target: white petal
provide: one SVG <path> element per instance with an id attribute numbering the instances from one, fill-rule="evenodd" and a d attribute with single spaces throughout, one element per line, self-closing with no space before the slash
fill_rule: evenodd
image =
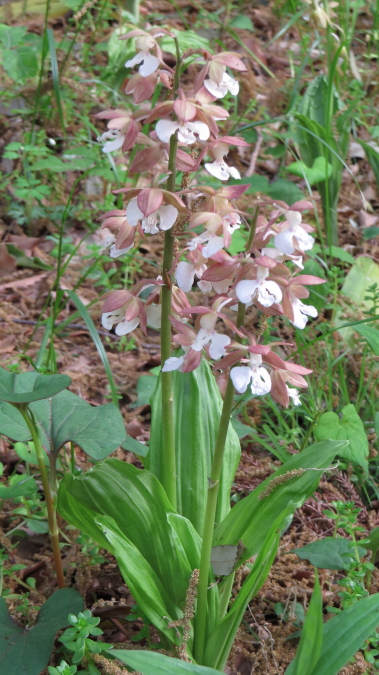
<path id="1" fill-rule="evenodd" d="M 253 394 L 259 395 L 263 395 L 267 393 L 271 390 L 271 378 L 267 370 L 263 367 L 256 367 L 252 372 L 252 377 L 251 390 Z"/>
<path id="2" fill-rule="evenodd" d="M 287 210 L 284 213 L 286 219 L 291 228 L 295 228 L 299 226 L 302 221 L 302 217 L 301 213 L 297 211 Z"/>
<path id="3" fill-rule="evenodd" d="M 180 126 L 178 122 L 166 119 L 162 119 L 157 122 L 156 129 L 155 129 L 158 137 L 161 141 L 165 143 L 169 143 L 171 137 L 176 131 Z"/>
<path id="4" fill-rule="evenodd" d="M 206 88 L 212 95 L 213 96 L 217 98 L 222 98 L 226 95 L 228 91 L 228 87 L 224 85 L 223 84 L 219 85 L 214 81 L 207 77 L 204 81 L 204 85 Z"/>
<path id="5" fill-rule="evenodd" d="M 133 198 L 128 204 L 126 210 L 126 216 L 130 225 L 135 226 L 144 218 L 144 214 L 142 212 L 139 208 L 137 202 L 137 198 Z"/>
<path id="6" fill-rule="evenodd" d="M 162 372 L 170 372 L 174 370 L 180 370 L 183 364 L 184 360 L 184 356 L 179 356 L 181 357 L 171 357 L 166 360 L 164 365 L 162 368 Z"/>
<path id="7" fill-rule="evenodd" d="M 299 405 L 302 403 L 301 402 L 298 390 L 294 388 L 291 388 L 287 386 L 287 392 L 290 398 L 292 398 L 292 401 L 295 406 Z"/>
<path id="8" fill-rule="evenodd" d="M 131 332 L 139 325 L 140 321 L 139 317 L 138 316 L 131 320 L 132 321 L 127 321 L 125 320 L 119 323 L 116 328 L 115 331 L 116 334 L 122 336 L 120 335 L 125 335 Z"/>
<path id="9" fill-rule="evenodd" d="M 299 300 L 296 298 L 292 303 L 294 314 L 294 319 L 292 323 L 296 327 L 303 330 L 306 325 L 307 321 L 307 316 L 311 316 L 313 318 L 317 317 L 318 313 L 315 307 L 310 305 L 306 305 Z"/>
<path id="10" fill-rule="evenodd" d="M 214 236 L 209 238 L 209 240 L 205 247 L 203 248 L 202 253 L 203 257 L 208 258 L 215 254 L 222 249 L 224 245 L 224 241 L 223 237 Z"/>
<path id="11" fill-rule="evenodd" d="M 142 77 L 147 77 L 153 73 L 158 69 L 159 65 L 159 59 L 153 55 L 148 52 L 144 55 L 143 64 L 139 67 L 139 72 Z"/>
<path id="12" fill-rule="evenodd" d="M 153 304 L 145 306 L 145 310 L 147 319 L 147 324 L 151 327 L 157 330 L 161 328 L 161 305 L 156 305 Z"/>
<path id="13" fill-rule="evenodd" d="M 231 166 L 229 166 L 228 169 L 229 174 L 235 179 L 240 179 L 241 177 L 240 173 L 239 172 L 235 167 Z"/>
<path id="14" fill-rule="evenodd" d="M 165 231 L 171 228 L 174 224 L 177 218 L 178 214 L 178 210 L 172 205 L 166 205 L 161 207 L 156 211 L 160 218 L 160 229 Z"/>
<path id="15" fill-rule="evenodd" d="M 101 318 L 102 326 L 107 330 L 111 330 L 116 320 L 117 322 L 117 318 L 115 318 L 115 313 L 113 312 L 106 312 L 108 313 L 103 313 Z"/>
<path id="16" fill-rule="evenodd" d="M 232 283 L 232 279 L 226 279 L 221 281 L 215 282 L 213 282 L 213 286 L 214 290 L 217 294 L 227 294 L 229 290 L 229 288 Z"/>
<path id="17" fill-rule="evenodd" d="M 198 333 L 195 340 L 192 345 L 192 349 L 195 351 L 201 351 L 205 345 L 209 343 L 212 337 L 211 333 L 205 328 L 201 328 Z"/>
<path id="18" fill-rule="evenodd" d="M 144 59 L 146 55 L 144 52 L 139 52 L 131 59 L 126 62 L 125 65 L 126 68 L 132 68 L 136 65 L 141 63 Z"/>
<path id="19" fill-rule="evenodd" d="M 212 290 L 212 283 L 207 281 L 201 281 L 201 280 L 197 282 L 197 284 L 202 293 L 207 294 L 205 293 L 210 293 Z M 215 291 L 218 292 L 220 291 Z"/>
<path id="20" fill-rule="evenodd" d="M 191 264 L 184 261 L 180 261 L 178 265 L 175 272 L 175 278 L 178 285 L 181 290 L 185 292 L 189 292 L 191 290 L 194 283 L 195 271 L 195 267 Z"/>
<path id="21" fill-rule="evenodd" d="M 276 302 L 280 302 L 282 298 L 282 293 L 280 287 L 273 281 L 266 281 L 260 283 L 257 290 L 257 298 L 260 303 L 265 307 L 269 307 Z"/>
<path id="22" fill-rule="evenodd" d="M 296 239 L 298 243 L 298 248 L 302 251 L 306 251 L 312 249 L 315 239 L 307 233 L 304 229 L 300 227 L 293 228 L 293 235 Z"/>
<path id="23" fill-rule="evenodd" d="M 129 246 L 121 249 L 116 249 L 115 245 L 110 246 L 110 252 L 109 254 L 111 258 L 116 259 L 128 252 L 133 246 L 133 244 Z"/>
<path id="24" fill-rule="evenodd" d="M 245 304 L 251 302 L 252 298 L 255 293 L 257 288 L 259 285 L 259 280 L 243 280 L 238 282 L 236 288 L 236 294 L 239 301 Z"/>
<path id="25" fill-rule="evenodd" d="M 211 339 L 211 343 L 209 351 L 211 358 L 216 360 L 219 359 L 225 355 L 225 348 L 230 344 L 231 340 L 227 335 L 219 334 L 215 332 L 214 333 Z"/>
<path id="26" fill-rule="evenodd" d="M 158 213 L 159 212 L 155 211 L 147 217 L 144 217 L 141 222 L 142 227 L 143 231 L 149 234 L 155 234 L 159 232 L 158 221 Z"/>
<path id="27" fill-rule="evenodd" d="M 104 144 L 103 149 L 102 149 L 104 153 L 107 153 L 112 152 L 121 148 L 123 144 L 124 140 L 124 135 L 119 135 L 113 140 L 108 141 Z"/>
<path id="28" fill-rule="evenodd" d="M 230 374 L 233 384 L 235 388 L 240 394 L 245 392 L 250 381 L 252 376 L 252 372 L 250 368 L 246 366 L 239 366 L 231 369 Z"/>
<path id="29" fill-rule="evenodd" d="M 223 76 L 222 86 L 223 85 L 225 85 L 230 93 L 234 96 L 236 96 L 239 92 L 239 82 L 232 77 L 226 72 L 225 72 Z"/>
<path id="30" fill-rule="evenodd" d="M 200 140 L 206 141 L 209 137 L 210 133 L 209 127 L 204 122 L 198 121 L 194 121 L 196 122 L 188 122 L 186 125 L 193 133 L 199 136 Z"/>
<path id="31" fill-rule="evenodd" d="M 213 176 L 221 180 L 229 180 L 229 173 L 226 168 L 226 163 L 215 160 L 213 163 L 205 163 L 204 166 L 207 171 Z"/>
<path id="32" fill-rule="evenodd" d="M 283 230 L 274 237 L 274 246 L 278 249 L 283 253 L 290 255 L 294 252 L 293 241 L 293 232 L 289 227 L 285 227 Z"/>

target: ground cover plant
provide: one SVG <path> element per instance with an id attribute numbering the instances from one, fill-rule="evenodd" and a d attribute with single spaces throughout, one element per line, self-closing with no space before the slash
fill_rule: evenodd
<path id="1" fill-rule="evenodd" d="M 377 112 L 378 5 L 374 2 L 197 2 L 193 0 L 118 3 L 51 0 L 42 4 L 11 2 L 0 7 L 2 193 L 0 259 L 0 454 L 2 515 L 0 541 L 0 664 L 9 675 L 56 675 L 257 673 L 331 675 L 367 675 L 379 672 L 379 537 L 378 444 L 379 268 L 377 264 L 379 135 Z"/>

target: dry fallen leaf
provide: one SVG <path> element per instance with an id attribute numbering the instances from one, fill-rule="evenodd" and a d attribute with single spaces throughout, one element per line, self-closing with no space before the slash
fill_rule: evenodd
<path id="1" fill-rule="evenodd" d="M 5 276 L 11 274 L 15 271 L 17 267 L 16 260 L 12 255 L 10 255 L 5 244 L 1 242 L 0 247 L 0 277 Z"/>
<path id="2" fill-rule="evenodd" d="M 25 288 L 33 285 L 48 276 L 47 272 L 42 274 L 36 275 L 16 280 L 12 280 L 0 285 L 0 291 L 9 288 L 15 289 L 20 288 Z"/>

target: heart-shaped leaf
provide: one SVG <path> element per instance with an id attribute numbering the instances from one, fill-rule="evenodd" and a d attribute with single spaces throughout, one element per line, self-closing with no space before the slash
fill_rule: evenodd
<path id="1" fill-rule="evenodd" d="M 322 182 L 331 177 L 333 170 L 330 163 L 326 162 L 325 158 L 320 156 L 315 159 L 312 167 L 307 166 L 303 161 L 292 162 L 287 168 L 287 171 L 302 178 L 305 177 L 311 186 L 312 185 Z"/>
<path id="2" fill-rule="evenodd" d="M 51 397 L 57 394 L 68 387 L 71 383 L 71 378 L 66 375 L 42 375 L 34 371 L 16 374 L 0 368 L 0 401 L 4 401 L 17 404 L 28 403 Z"/>
<path id="3" fill-rule="evenodd" d="M 34 402 L 30 406 L 40 431 L 41 442 L 46 451 L 50 453 L 57 453 L 65 442 L 71 441 L 77 444 L 89 455 L 98 460 L 103 459 L 119 447 L 125 439 L 126 433 L 122 416 L 118 408 L 112 403 L 99 406 L 92 406 L 78 396 L 69 391 L 63 391 L 51 398 Z M 14 410 L 18 418 L 9 410 L 13 407 L 5 403 L 0 408 L 0 432 L 15 440 L 25 440 L 30 438 L 27 427 L 20 413 Z"/>
<path id="4" fill-rule="evenodd" d="M 356 411 L 354 404 L 349 404 L 342 409 L 342 414 L 341 418 L 334 412 L 327 412 L 321 416 L 315 430 L 315 435 L 318 440 L 330 439 L 341 440 L 348 440 L 350 444 L 343 448 L 339 454 L 345 458 L 362 466 L 367 471 L 368 465 L 367 458 L 369 450 L 367 438 L 363 423 Z"/>
<path id="5" fill-rule="evenodd" d="M 19 626 L 10 616 L 4 599 L 0 596 L 0 654 L 1 672 L 7 675 L 40 675 L 49 661 L 57 631 L 67 626 L 69 613 L 76 614 L 84 609 L 84 601 L 78 592 L 71 588 L 65 588 L 57 591 L 45 602 L 40 611 L 35 625 L 29 629 Z"/>

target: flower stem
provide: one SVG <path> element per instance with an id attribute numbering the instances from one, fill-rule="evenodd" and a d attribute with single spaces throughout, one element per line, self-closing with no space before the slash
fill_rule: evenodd
<path id="1" fill-rule="evenodd" d="M 172 372 L 161 372 L 162 390 L 162 413 L 163 443 L 164 453 L 162 458 L 163 466 L 162 483 L 172 507 L 176 510 L 176 467 L 175 434 L 173 413 Z M 162 272 L 164 284 L 162 291 L 161 336 L 161 360 L 163 365 L 170 356 L 171 352 L 171 326 L 169 318 L 171 314 L 172 304 L 172 275 L 171 271 L 173 263 L 174 243 L 174 237 L 170 230 L 166 230 L 164 236 L 164 251 Z M 176 158 L 178 142 L 177 134 L 173 134 L 170 140 L 168 168 L 170 173 L 167 182 L 167 190 L 175 193 L 176 179 Z M 175 37 L 177 60 L 175 73 L 174 94 L 179 87 L 180 79 L 180 53 L 178 41 Z"/>
<path id="2" fill-rule="evenodd" d="M 202 664 L 204 658 L 207 616 L 207 594 L 209 582 L 210 564 L 216 510 L 225 446 L 234 399 L 234 386 L 230 377 L 229 377 L 225 393 L 218 432 L 209 480 L 208 494 L 204 525 L 200 565 L 194 646 L 194 655 L 197 663 Z M 257 206 L 254 212 L 248 240 L 245 249 L 246 253 L 252 248 L 256 228 L 259 209 Z M 245 319 L 245 305 L 239 301 L 236 322 L 237 328 L 243 327 Z M 241 341 L 237 334 L 236 340 Z"/>
<path id="3" fill-rule="evenodd" d="M 19 409 L 30 431 L 36 452 L 45 498 L 47 508 L 49 532 L 53 553 L 56 574 L 59 588 L 65 588 L 65 582 L 59 544 L 59 533 L 54 505 L 50 490 L 49 481 L 44 461 L 43 451 L 39 437 L 38 431 L 33 420 L 31 412 L 25 406 L 20 406 Z"/>

